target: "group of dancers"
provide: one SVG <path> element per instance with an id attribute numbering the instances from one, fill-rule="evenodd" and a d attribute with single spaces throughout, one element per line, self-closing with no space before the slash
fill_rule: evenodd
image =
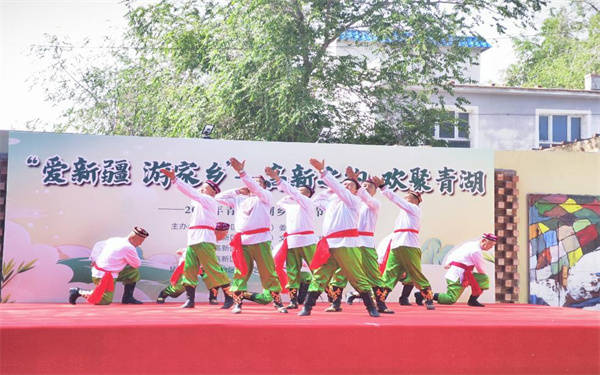
<path id="1" fill-rule="evenodd" d="M 286 211 L 286 231 L 283 241 L 273 254 L 270 211 L 273 204 L 272 193 L 266 189 L 266 179 L 261 176 L 250 177 L 245 171 L 245 162 L 232 157 L 229 164 L 239 175 L 244 187 L 221 192 L 217 183 L 206 179 L 197 190 L 176 177 L 172 170 L 161 170 L 181 192 L 192 200 L 192 217 L 188 231 L 187 248 L 179 253 L 180 261 L 171 278 L 169 286 L 160 292 L 156 302 L 164 304 L 166 297 L 176 297 L 185 292 L 187 299 L 182 308 L 194 308 L 196 290 L 200 276 L 209 290 L 209 301 L 215 304 L 218 290 L 222 289 L 225 299 L 222 308 L 240 314 L 244 299 L 264 304 L 272 303 L 278 313 L 285 313 L 302 305 L 299 316 L 309 316 L 320 295 L 326 290 L 331 304 L 325 311 L 341 312 L 342 292 L 349 282 L 356 292 L 349 294 L 348 304 L 360 297 L 370 317 L 395 313 L 386 306 L 386 297 L 400 281 L 404 286 L 399 304 L 406 306 L 412 289 L 416 286 L 415 301 L 429 310 L 435 309 L 434 303 L 453 304 L 468 285 L 471 289 L 470 306 L 484 306 L 476 300 L 489 285 L 489 280 L 484 270 L 482 252 L 494 247 L 497 237 L 487 232 L 478 240 L 468 242 L 453 250 L 446 260 L 447 293 L 433 293 L 429 282 L 421 269 L 421 254 L 419 240 L 422 195 L 412 190 L 402 196 L 387 188 L 382 177 L 372 176 L 360 183 L 352 167 L 346 168 L 346 178 L 340 183 L 327 169 L 324 161 L 312 158 L 310 162 L 328 188 L 318 193 L 310 186 L 293 187 L 271 168 L 265 168 L 265 173 L 285 196 L 275 204 Z M 91 255 L 93 291 L 70 288 L 69 301 L 73 305 L 80 296 L 93 304 L 111 304 L 113 296 L 115 279 L 124 283 L 123 304 L 141 304 L 133 296 L 141 262 L 136 250 L 149 235 L 146 230 L 136 226 L 127 238 L 114 237 L 95 245 Z M 381 203 L 374 197 L 378 190 L 400 209 L 392 232 L 385 240 L 387 244 L 383 261 L 379 264 L 374 235 Z M 229 224 L 217 222 L 217 210 L 219 203 L 235 210 L 235 234 L 230 243 L 235 270 L 232 281 L 216 258 L 216 243 L 227 235 Z M 247 284 L 256 263 L 263 290 L 260 294 L 248 292 Z M 315 233 L 316 207 L 324 211 L 321 239 Z M 284 307 L 280 293 L 289 292 L 290 303 Z M 310 266 L 311 273 L 302 272 L 303 262 Z"/>

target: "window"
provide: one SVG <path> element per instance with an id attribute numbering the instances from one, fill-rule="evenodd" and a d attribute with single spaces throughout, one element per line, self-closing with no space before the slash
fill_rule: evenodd
<path id="1" fill-rule="evenodd" d="M 436 126 L 434 130 L 434 138 L 447 141 L 449 147 L 457 147 L 468 148 L 470 147 L 469 130 L 469 113 L 459 112 L 451 112 L 458 121 L 458 125 L 451 123 L 444 123 Z"/>
<path id="2" fill-rule="evenodd" d="M 581 116 L 559 115 L 540 115 L 538 122 L 539 135 L 538 136 L 540 148 L 547 148 L 560 143 L 573 141 L 581 139 Z"/>

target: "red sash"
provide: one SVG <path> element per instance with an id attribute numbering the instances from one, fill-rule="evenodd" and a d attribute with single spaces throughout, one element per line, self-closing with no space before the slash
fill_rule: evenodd
<path id="1" fill-rule="evenodd" d="M 195 225 L 197 226 L 192 226 L 187 229 L 205 229 L 214 231 L 215 229 L 215 227 L 208 226 L 204 225 Z"/>
<path id="2" fill-rule="evenodd" d="M 104 275 L 99 283 L 95 288 L 93 292 L 88 296 L 87 301 L 92 304 L 98 304 L 102 299 L 103 294 L 107 291 L 110 292 L 114 291 L 114 279 L 111 272 L 106 270 L 99 267 L 93 262 L 92 266 L 98 270 L 104 272 Z"/>
<path id="3" fill-rule="evenodd" d="M 279 278 L 282 290 L 283 293 L 287 292 L 285 286 L 287 283 L 287 275 L 284 270 L 284 266 L 287 258 L 288 246 L 287 237 L 295 235 L 307 235 L 314 234 L 314 231 L 302 231 L 288 234 L 286 231 L 283 235 L 284 239 L 279 249 L 274 258 L 275 268 Z"/>
<path id="4" fill-rule="evenodd" d="M 325 264 L 328 260 L 330 256 L 329 248 L 328 239 L 337 238 L 354 237 L 358 237 L 359 233 L 357 229 L 349 229 L 335 232 L 321 238 L 317 245 L 317 248 L 312 261 L 310 265 L 311 270 L 314 270 Z"/>
<path id="5" fill-rule="evenodd" d="M 474 266 L 468 266 L 459 262 L 454 262 L 454 261 L 450 263 L 451 266 L 455 266 L 463 269 L 464 271 L 462 285 L 464 287 L 471 286 L 472 295 L 476 297 L 482 294 L 482 291 L 477 281 L 474 276 L 473 272 Z"/>
<path id="6" fill-rule="evenodd" d="M 245 260 L 243 253 L 242 242 L 242 235 L 248 235 L 262 233 L 270 231 L 270 228 L 258 228 L 260 229 L 251 230 L 243 232 L 239 232 L 235 234 L 230 243 L 230 246 L 233 248 L 232 253 L 232 259 L 236 268 L 241 272 L 241 276 L 245 276 L 248 271 L 248 267 Z"/>
<path id="7" fill-rule="evenodd" d="M 185 268 L 185 261 L 184 261 L 180 263 L 171 276 L 170 281 L 171 285 L 175 286 L 179 280 L 183 273 Z M 199 266 L 198 275 L 201 276 L 204 274 L 203 269 Z"/>
<path id="8" fill-rule="evenodd" d="M 360 236 L 366 236 L 373 237 L 374 235 L 374 233 L 373 232 L 369 232 L 359 231 L 358 234 Z"/>
<path id="9" fill-rule="evenodd" d="M 185 265 L 185 261 L 182 261 L 174 271 L 170 279 L 170 282 L 172 286 L 176 285 L 179 279 L 183 273 L 184 271 Z M 215 227 L 208 226 L 204 225 L 195 225 L 197 226 L 192 226 L 187 229 L 205 229 L 214 231 Z M 202 268 L 199 268 L 198 276 L 199 275 L 203 275 L 203 273 Z"/>
<path id="10" fill-rule="evenodd" d="M 391 248 L 392 239 L 391 238 L 388 244 L 384 258 L 381 264 L 380 265 L 380 272 L 382 276 L 385 271 L 385 267 L 386 268 Z M 418 230 L 414 229 L 398 229 L 393 232 L 394 233 L 407 232 L 412 232 L 418 234 L 419 232 Z"/>

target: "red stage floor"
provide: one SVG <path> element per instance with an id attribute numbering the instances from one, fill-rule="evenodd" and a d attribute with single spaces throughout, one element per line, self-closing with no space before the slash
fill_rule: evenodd
<path id="1" fill-rule="evenodd" d="M 345 305 L 342 313 L 324 313 L 325 304 L 317 304 L 311 317 L 297 317 L 295 311 L 288 314 L 277 314 L 271 307 L 245 303 L 243 315 L 234 315 L 215 306 L 200 304 L 194 309 L 178 309 L 179 304 L 125 306 L 118 304 L 103 306 L 56 304 L 0 304 L 0 373 L 7 374 L 285 374 L 600 374 L 600 312 L 526 305 L 489 305 L 485 308 L 473 308 L 465 305 L 437 306 L 434 312 L 418 306 L 402 307 L 391 303 L 397 314 L 370 319 L 361 304 Z"/>

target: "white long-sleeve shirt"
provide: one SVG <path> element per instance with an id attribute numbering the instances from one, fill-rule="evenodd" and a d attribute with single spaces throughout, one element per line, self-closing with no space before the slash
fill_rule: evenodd
<path id="1" fill-rule="evenodd" d="M 208 226 L 214 228 L 217 222 L 217 208 L 218 204 L 216 199 L 208 195 L 199 192 L 186 183 L 178 179 L 174 182 L 177 189 L 192 200 L 192 205 L 193 209 L 192 216 L 190 220 L 190 228 L 194 226 Z M 216 244 L 216 238 L 214 230 L 204 229 L 188 229 L 187 242 L 188 246 L 204 242 L 209 243 Z"/>
<path id="2" fill-rule="evenodd" d="M 278 201 L 276 205 L 286 210 L 286 232 L 289 234 L 307 231 L 314 231 L 315 227 L 316 215 L 315 206 L 311 199 L 301 193 L 284 180 L 280 180 L 278 184 L 279 190 L 288 195 Z M 297 235 L 287 236 L 288 248 L 296 248 L 311 245 L 317 243 L 317 238 L 315 234 L 306 234 L 304 235 Z"/>
<path id="3" fill-rule="evenodd" d="M 362 202 L 360 206 L 359 215 L 358 228 L 359 232 L 370 232 L 374 234 L 375 230 L 381 203 L 372 197 L 367 190 L 361 187 L 356 194 L 361 200 Z M 375 241 L 374 236 L 369 236 L 359 235 L 359 246 L 370 248 L 375 248 Z"/>
<path id="4" fill-rule="evenodd" d="M 347 189 L 328 172 L 326 171 L 321 178 L 332 191 L 318 194 L 315 198 L 314 202 L 320 207 L 325 207 L 325 211 L 323 219 L 323 227 L 322 231 L 323 237 L 336 232 L 358 228 L 358 219 L 361 200 Z M 333 238 L 328 240 L 329 248 L 346 247 L 359 247 L 358 237 L 345 237 L 343 238 Z"/>
<path id="5" fill-rule="evenodd" d="M 221 193 L 215 197 L 218 202 L 229 207 L 234 208 L 235 212 L 235 218 L 234 222 L 236 232 L 243 232 L 263 228 L 269 228 L 269 231 L 250 235 L 242 235 L 242 245 L 250 245 L 269 241 L 273 238 L 270 231 L 271 225 L 270 209 L 272 205 L 272 193 L 262 188 L 251 178 L 245 172 L 241 179 L 248 188 L 252 194 L 246 195 L 238 194 L 236 189 L 231 189 Z"/>
<path id="6" fill-rule="evenodd" d="M 114 278 L 117 278 L 119 273 L 128 265 L 134 268 L 138 268 L 141 264 L 141 260 L 138 255 L 135 247 L 129 241 L 127 237 L 113 237 L 104 241 L 100 241 L 94 245 L 92 252 L 90 256 L 91 261 L 101 268 L 111 272 Z M 92 277 L 97 278 L 103 278 L 104 272 L 92 267 Z"/>
<path id="7" fill-rule="evenodd" d="M 419 231 L 420 229 L 421 208 L 417 205 L 410 203 L 394 192 L 384 187 L 381 191 L 383 195 L 400 208 L 400 211 L 395 221 L 394 230 L 403 229 L 414 229 Z M 418 233 L 410 232 L 399 232 L 393 234 L 391 246 L 392 249 L 403 246 L 420 248 Z"/>
<path id="8" fill-rule="evenodd" d="M 467 242 L 457 248 L 453 249 L 447 257 L 445 263 L 446 266 L 452 262 L 458 262 L 470 267 L 473 265 L 478 273 L 485 273 L 484 266 L 484 260 L 479 240 Z M 455 266 L 450 266 L 449 270 L 445 273 L 445 278 L 455 282 L 459 280 L 462 284 L 464 272 L 462 268 Z"/>

